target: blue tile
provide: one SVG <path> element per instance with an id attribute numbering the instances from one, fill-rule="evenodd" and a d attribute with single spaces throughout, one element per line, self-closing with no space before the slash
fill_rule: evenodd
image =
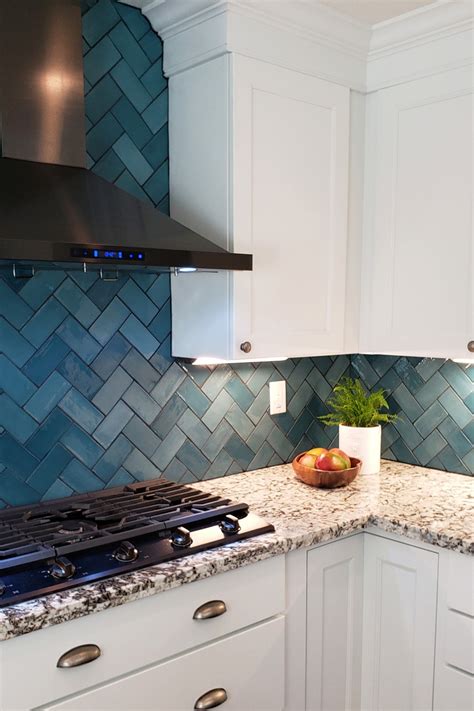
<path id="1" fill-rule="evenodd" d="M 222 390 L 214 399 L 208 410 L 202 418 L 202 420 L 209 429 L 214 430 L 223 418 L 233 402 L 232 397 L 228 394 L 226 390 Z"/>
<path id="2" fill-rule="evenodd" d="M 44 421 L 37 431 L 28 442 L 28 448 L 37 458 L 44 458 L 70 426 L 71 422 L 61 410 L 55 409 Z"/>
<path id="3" fill-rule="evenodd" d="M 210 466 L 210 463 L 191 441 L 185 441 L 177 453 L 178 459 L 197 477 L 202 477 Z"/>
<path id="4" fill-rule="evenodd" d="M 161 41 L 158 36 L 153 30 L 149 30 L 141 39 L 140 43 L 142 48 L 152 62 L 156 62 L 162 55 L 162 45 Z"/>
<path id="5" fill-rule="evenodd" d="M 147 291 L 155 282 L 158 278 L 157 274 L 150 273 L 139 271 L 135 272 L 131 272 L 130 275 L 133 280 L 143 291 Z"/>
<path id="6" fill-rule="evenodd" d="M 138 449 L 134 449 L 124 462 L 123 466 L 136 480 L 146 480 L 152 478 L 159 478 L 161 475 L 161 471 L 154 466 Z"/>
<path id="7" fill-rule="evenodd" d="M 59 479 L 57 479 L 44 494 L 41 499 L 42 501 L 46 501 L 59 498 L 64 498 L 73 494 L 74 492 L 72 489 Z"/>
<path id="8" fill-rule="evenodd" d="M 142 113 L 152 100 L 150 95 L 144 87 L 133 71 L 123 59 L 112 69 L 112 76 L 122 91 L 138 112 Z M 153 133 L 154 131 L 152 126 L 150 126 Z"/>
<path id="9" fill-rule="evenodd" d="M 46 340 L 58 327 L 63 322 L 67 315 L 67 311 L 54 297 L 50 297 L 21 330 L 21 334 L 37 348 L 43 344 Z"/>
<path id="10" fill-rule="evenodd" d="M 125 357 L 120 365 L 130 374 L 132 378 L 136 381 L 148 392 L 152 390 L 160 380 L 160 374 L 151 366 L 149 362 L 134 349 L 132 348 Z"/>
<path id="11" fill-rule="evenodd" d="M 95 396 L 92 401 L 95 406 L 105 414 L 108 414 L 132 383 L 132 378 L 120 367 L 118 367 Z"/>
<path id="12" fill-rule="evenodd" d="M 244 383 L 240 379 L 238 376 L 234 375 L 225 385 L 225 389 L 233 399 L 244 411 L 248 409 L 253 402 L 254 396 Z"/>
<path id="13" fill-rule="evenodd" d="M 59 406 L 67 415 L 84 429 L 87 433 L 91 434 L 103 419 L 103 415 L 83 396 L 75 389 L 71 388 L 64 398 L 60 401 Z"/>
<path id="14" fill-rule="evenodd" d="M 219 454 L 225 446 L 228 440 L 234 432 L 230 424 L 223 420 L 211 434 L 201 447 L 201 450 L 206 457 L 212 462 Z"/>
<path id="15" fill-rule="evenodd" d="M 91 365 L 95 372 L 104 380 L 108 379 L 113 372 L 131 348 L 130 344 L 117 332 L 103 349 Z"/>
<path id="16" fill-rule="evenodd" d="M 136 9 L 123 4 L 117 3 L 116 7 L 122 19 L 136 39 L 141 39 L 146 33 L 150 31 L 150 25 L 147 19 Z M 157 35 L 154 33 L 157 40 L 161 43 Z"/>
<path id="17" fill-rule="evenodd" d="M 143 154 L 152 167 L 156 169 L 166 161 L 168 157 L 169 148 L 168 139 L 168 128 L 166 123 L 165 126 L 161 129 L 156 134 L 142 149 Z"/>
<path id="18" fill-rule="evenodd" d="M 455 472 L 461 474 L 468 474 L 469 472 L 465 466 L 448 446 L 439 453 L 435 460 L 431 460 L 428 464 L 429 467 L 444 468 L 451 472 Z"/>
<path id="19" fill-rule="evenodd" d="M 124 170 L 124 172 L 120 176 L 115 182 L 116 186 L 136 197 L 138 199 L 145 202 L 150 203 L 152 202 L 147 194 L 141 187 L 134 178 L 128 170 Z"/>
<path id="20" fill-rule="evenodd" d="M 70 352 L 64 360 L 58 367 L 58 371 L 78 390 L 88 398 L 92 398 L 102 385 L 102 381 L 75 353 Z"/>
<path id="21" fill-rule="evenodd" d="M 161 342 L 170 335 L 171 313 L 171 303 L 169 299 L 165 303 L 151 323 L 150 322 L 149 328 L 150 332 Z"/>
<path id="22" fill-rule="evenodd" d="M 113 79 L 107 74 L 97 83 L 87 95 L 85 99 L 85 104 L 86 114 L 93 124 L 97 123 L 122 97 L 122 93 Z"/>
<path id="23" fill-rule="evenodd" d="M 24 374 L 29 378 L 37 385 L 41 385 L 46 379 L 61 362 L 69 352 L 69 347 L 59 338 L 54 333 L 32 357 L 25 366 L 23 370 Z"/>
<path id="24" fill-rule="evenodd" d="M 126 426 L 123 431 L 126 436 L 143 454 L 150 459 L 161 442 L 161 439 L 147 426 L 143 422 L 138 416 L 133 416 Z"/>
<path id="25" fill-rule="evenodd" d="M 0 317 L 0 353 L 4 353 L 15 365 L 20 367 L 24 365 L 27 360 L 33 355 L 34 349 L 28 341 L 19 333 L 2 317 Z"/>
<path id="26" fill-rule="evenodd" d="M 73 457 L 61 445 L 56 444 L 43 459 L 39 465 L 27 479 L 27 483 L 38 492 L 42 495 L 49 489 L 64 470 Z"/>
<path id="27" fill-rule="evenodd" d="M 436 401 L 414 422 L 415 426 L 423 437 L 427 437 L 434 429 L 440 425 L 447 416 L 447 413 L 441 405 Z"/>
<path id="28" fill-rule="evenodd" d="M 106 35 L 93 47 L 86 54 L 83 61 L 84 73 L 91 86 L 95 84 L 119 62 L 121 58 L 119 53 L 114 45 Z"/>
<path id="29" fill-rule="evenodd" d="M 3 355 L 0 355 L 0 389 L 2 389 L 19 405 L 23 405 L 36 391 L 36 386 L 7 358 Z"/>
<path id="30" fill-rule="evenodd" d="M 168 90 L 163 90 L 142 113 L 143 118 L 151 130 L 153 134 L 157 133 L 168 121 Z"/>
<path id="31" fill-rule="evenodd" d="M 114 27 L 109 36 L 119 51 L 123 58 L 131 68 L 136 75 L 140 78 L 150 67 L 150 61 L 148 57 L 141 48 L 138 42 L 128 29 L 125 23 L 120 23 Z"/>
<path id="32" fill-rule="evenodd" d="M 394 425 L 402 437 L 405 443 L 413 450 L 418 446 L 419 446 L 423 439 L 412 423 L 411 423 L 407 417 L 403 416 L 394 422 Z M 394 449 L 394 445 L 392 445 L 392 450 Z"/>
<path id="33" fill-rule="evenodd" d="M 94 468 L 94 472 L 105 482 L 109 482 L 116 473 L 133 448 L 127 438 L 120 434 L 109 448 L 105 452 L 101 459 L 97 463 Z"/>
<path id="34" fill-rule="evenodd" d="M 254 426 L 252 422 L 240 408 L 237 403 L 233 403 L 228 412 L 226 413 L 225 418 L 239 434 L 245 440 L 249 437 L 253 430 Z"/>
<path id="35" fill-rule="evenodd" d="M 248 468 L 251 470 L 256 470 L 262 468 L 267 467 L 272 457 L 275 453 L 274 451 L 268 442 L 264 442 L 262 446 L 250 463 Z"/>
<path id="36" fill-rule="evenodd" d="M 425 465 L 446 446 L 446 440 L 441 436 L 437 430 L 434 430 L 419 446 L 414 449 L 414 453 L 421 465 Z"/>
<path id="37" fill-rule="evenodd" d="M 238 434 L 234 434 L 229 439 L 225 447 L 225 451 L 237 462 L 242 469 L 246 469 L 254 457 L 254 453 L 240 437 Z"/>
<path id="38" fill-rule="evenodd" d="M 107 488 L 115 487 L 120 486 L 124 486 L 135 481 L 133 478 L 124 468 L 120 468 L 112 478 L 107 484 Z"/>
<path id="39" fill-rule="evenodd" d="M 100 346 L 95 339 L 91 337 L 87 331 L 71 316 L 68 316 L 57 332 L 60 337 L 85 363 L 90 364 L 100 351 Z"/>
<path id="40" fill-rule="evenodd" d="M 176 457 L 171 460 L 171 461 L 164 471 L 163 476 L 169 480 L 178 482 L 181 481 L 184 476 L 189 475 L 194 482 L 196 479 Z"/>
<path id="41" fill-rule="evenodd" d="M 55 296 L 63 305 L 79 322 L 83 326 L 87 328 L 99 317 L 100 311 L 95 305 L 71 279 L 66 279 L 55 292 Z"/>
<path id="42" fill-rule="evenodd" d="M 127 168 L 127 169 L 141 186 L 153 173 L 153 169 L 140 152 L 128 135 L 124 133 L 113 145 L 113 149 Z"/>
<path id="43" fill-rule="evenodd" d="M 451 417 L 447 417 L 438 427 L 439 431 L 444 437 L 457 456 L 461 458 L 467 454 L 472 448 L 472 443 L 466 435 L 460 430 L 458 426 Z"/>
<path id="44" fill-rule="evenodd" d="M 103 455 L 104 451 L 92 438 L 76 425 L 74 425 L 61 437 L 61 442 L 73 455 L 84 463 L 87 467 L 92 468 L 99 458 Z"/>
<path id="45" fill-rule="evenodd" d="M 192 411 L 186 410 L 177 423 L 179 428 L 186 434 L 187 438 L 193 442 L 197 447 L 201 448 L 203 445 L 209 438 L 211 434 L 210 430 L 196 417 Z"/>
<path id="46" fill-rule="evenodd" d="M 332 388 L 331 387 L 326 380 L 323 374 L 315 367 L 310 371 L 306 379 L 312 388 L 318 395 L 322 401 L 326 401 L 329 396 L 332 392 Z"/>
<path id="47" fill-rule="evenodd" d="M 2 426 L 20 442 L 24 444 L 37 428 L 37 422 L 25 412 L 12 400 L 5 394 L 0 394 L 0 426 Z"/>
<path id="48" fill-rule="evenodd" d="M 16 474 L 22 480 L 26 479 L 38 464 L 38 459 L 33 456 L 12 437 L 5 431 L 0 437 L 0 462 L 3 466 Z"/>
<path id="49" fill-rule="evenodd" d="M 408 418 L 413 421 L 422 415 L 423 410 L 405 385 L 402 382 L 393 393 L 393 397 L 400 406 Z"/>
<path id="50" fill-rule="evenodd" d="M 96 429 L 93 435 L 96 440 L 105 448 L 109 447 L 113 441 L 124 428 L 133 415 L 132 411 L 126 404 L 121 401 L 119 401 Z"/>
<path id="51" fill-rule="evenodd" d="M 73 459 L 67 466 L 62 474 L 62 478 L 66 484 L 70 486 L 75 491 L 79 493 L 84 493 L 98 490 L 104 487 L 101 480 L 97 477 L 86 467 L 82 463 L 75 459 Z"/>
<path id="52" fill-rule="evenodd" d="M 159 345 L 158 342 L 135 316 L 131 315 L 120 328 L 120 331 L 128 340 L 145 358 L 150 359 L 157 349 Z"/>
<path id="53" fill-rule="evenodd" d="M 29 486 L 12 475 L 7 470 L 0 475 L 0 500 L 2 500 L 13 506 L 19 506 L 28 504 L 37 501 L 38 495 L 36 491 Z"/>
<path id="54" fill-rule="evenodd" d="M 468 438 L 474 446 L 474 419 L 472 419 L 470 423 L 469 423 L 463 428 L 463 432 Z"/>
<path id="55" fill-rule="evenodd" d="M 144 185 L 144 189 L 156 206 L 166 197 L 169 189 L 169 167 L 167 159 L 153 174 Z"/>
<path id="56" fill-rule="evenodd" d="M 162 439 L 168 435 L 186 409 L 186 403 L 176 394 L 170 398 L 156 419 L 152 424 L 152 428 Z"/>
<path id="57" fill-rule="evenodd" d="M 465 397 L 464 403 L 469 409 L 473 414 L 474 412 L 474 393 L 473 391 L 466 399 Z"/>
<path id="58" fill-rule="evenodd" d="M 28 402 L 24 408 L 27 412 L 39 422 L 42 422 L 68 391 L 71 387 L 71 384 L 57 372 L 53 372 L 49 377 Z"/>
<path id="59" fill-rule="evenodd" d="M 126 305 L 140 320 L 143 324 L 148 325 L 158 312 L 158 308 L 156 306 L 147 296 L 139 286 L 131 279 L 129 279 L 122 288 L 119 293 L 119 297 Z"/>
<path id="60" fill-rule="evenodd" d="M 151 142 L 153 137 L 149 128 L 135 108 L 127 98 L 122 95 L 120 99 L 113 108 L 112 112 L 123 128 L 125 132 L 133 142 L 137 148 L 141 150 L 144 157 L 150 162 L 148 155 L 153 155 L 154 144 L 146 151 L 142 149 Z M 153 168 L 157 166 L 152 163 Z"/>
<path id="61" fill-rule="evenodd" d="M 425 410 L 428 407 L 447 389 L 448 385 L 445 379 L 437 372 L 416 392 L 416 399 Z"/>
<path id="62" fill-rule="evenodd" d="M 87 134 L 87 143 L 88 151 L 94 160 L 96 161 L 110 149 L 123 132 L 123 128 L 111 113 L 107 113 Z"/>
<path id="63" fill-rule="evenodd" d="M 152 423 L 158 415 L 161 409 L 154 399 L 147 394 L 137 383 L 132 383 L 123 396 L 123 399 L 134 411 L 138 415 L 148 424 Z"/>
<path id="64" fill-rule="evenodd" d="M 226 365 L 215 366 L 207 380 L 201 389 L 211 401 L 214 401 L 217 396 L 221 393 L 222 389 L 228 381 L 233 376 L 233 372 L 230 366 L 226 364 Z"/>
<path id="65" fill-rule="evenodd" d="M 159 405 L 164 406 L 178 388 L 185 378 L 186 376 L 182 369 L 175 363 L 173 363 L 163 376 L 157 386 L 152 390 L 151 394 L 154 399 Z"/>
<path id="66" fill-rule="evenodd" d="M 65 272 L 61 271 L 43 271 L 35 274 L 33 278 L 29 279 L 20 292 L 22 298 L 34 309 L 38 309 L 51 295 L 65 278 Z"/>
<path id="67" fill-rule="evenodd" d="M 4 316 L 16 329 L 20 329 L 28 320 L 32 316 L 33 312 L 29 305 L 7 285 L 3 278 L 0 275 L 0 316 Z"/>
<path id="68" fill-rule="evenodd" d="M 97 280 L 88 292 L 89 297 L 98 307 L 102 312 L 113 299 L 121 288 L 128 277 L 119 273 L 118 278 L 113 281 L 106 281 L 102 279 Z"/>
<path id="69" fill-rule="evenodd" d="M 450 390 L 447 390 L 440 396 L 439 401 L 451 416 L 453 420 L 457 423 L 460 428 L 465 427 L 472 419 L 471 413 L 454 391 Z"/>
<path id="70" fill-rule="evenodd" d="M 299 417 L 305 406 L 312 400 L 314 393 L 310 385 L 305 381 L 299 388 L 291 399 L 289 399 L 287 411 L 295 418 Z M 289 397 L 288 393 L 286 397 Z"/>
<path id="71" fill-rule="evenodd" d="M 90 329 L 90 333 L 101 345 L 105 345 L 112 337 L 129 316 L 130 312 L 119 298 L 114 298 L 101 314 L 100 316 Z"/>
<path id="72" fill-rule="evenodd" d="M 147 290 L 147 296 L 161 309 L 165 303 L 170 297 L 170 287 L 169 278 L 165 275 L 160 275 L 154 282 L 152 286 Z"/>
<path id="73" fill-rule="evenodd" d="M 156 62 L 145 71 L 141 77 L 142 82 L 150 94 L 153 98 L 159 95 L 163 91 L 167 89 L 167 80 L 163 73 L 163 65 L 162 65 L 161 56 Z"/>
<path id="74" fill-rule="evenodd" d="M 120 160 L 111 147 L 101 157 L 94 165 L 92 168 L 93 172 L 113 184 L 125 169 L 124 165 Z"/>
<path id="75" fill-rule="evenodd" d="M 108 0 L 100 0 L 83 15 L 82 28 L 82 33 L 84 38 L 90 46 L 94 45 L 120 21 L 120 17 L 115 9 L 114 4 Z"/>
<path id="76" fill-rule="evenodd" d="M 193 411 L 198 417 L 202 417 L 205 413 L 211 404 L 210 400 L 206 397 L 199 387 L 188 377 L 183 382 L 177 391 L 179 395 Z"/>
<path id="77" fill-rule="evenodd" d="M 474 386 L 461 365 L 453 362 L 454 361 L 446 361 L 441 367 L 439 371 L 448 382 L 460 398 L 464 399 L 474 392 Z"/>
<path id="78" fill-rule="evenodd" d="M 394 364 L 394 369 L 407 387 L 413 394 L 424 384 L 424 380 L 407 358 L 402 357 Z"/>
<path id="79" fill-rule="evenodd" d="M 177 428 L 173 428 L 166 436 L 155 452 L 152 458 L 153 463 L 162 471 L 166 468 L 177 453 L 186 440 L 185 435 Z"/>

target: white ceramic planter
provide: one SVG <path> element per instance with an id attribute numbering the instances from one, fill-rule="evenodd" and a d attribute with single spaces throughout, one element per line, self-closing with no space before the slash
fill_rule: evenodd
<path id="1" fill-rule="evenodd" d="M 339 425 L 339 448 L 352 457 L 359 458 L 362 462 L 361 474 L 374 474 L 380 472 L 381 450 L 381 426 L 370 427 L 364 428 Z"/>

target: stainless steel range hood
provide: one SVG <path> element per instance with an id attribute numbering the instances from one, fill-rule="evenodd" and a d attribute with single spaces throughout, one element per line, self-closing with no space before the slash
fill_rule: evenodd
<path id="1" fill-rule="evenodd" d="M 0 180 L 0 260 L 115 266 L 141 268 L 189 268 L 251 270 L 252 255 L 230 253 L 86 169 L 84 101 L 80 5 L 76 0 L 23 0 L 19 2 L 0 0 L 0 117 L 1 137 Z"/>

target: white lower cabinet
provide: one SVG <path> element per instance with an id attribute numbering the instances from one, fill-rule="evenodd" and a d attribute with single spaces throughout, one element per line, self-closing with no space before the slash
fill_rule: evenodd
<path id="1" fill-rule="evenodd" d="M 306 708 L 316 711 L 349 711 L 360 706 L 360 668 L 363 579 L 363 536 L 358 536 L 335 542 L 309 552 L 307 558 L 307 633 L 306 656 Z"/>
<path id="2" fill-rule="evenodd" d="M 364 549 L 364 607 L 362 673 L 362 710 L 367 711 L 427 711 L 432 708 L 436 620 L 438 557 L 436 553 L 407 544 L 397 542 L 366 534 Z"/>
<path id="3" fill-rule="evenodd" d="M 284 616 L 272 620 L 156 666 L 151 667 L 59 703 L 41 708 L 57 711 L 191 711 L 196 708 L 214 708 L 221 705 L 225 711 L 278 711 L 283 709 L 284 691 Z"/>

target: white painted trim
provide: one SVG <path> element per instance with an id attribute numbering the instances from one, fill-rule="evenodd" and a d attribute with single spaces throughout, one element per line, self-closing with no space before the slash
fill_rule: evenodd
<path id="1" fill-rule="evenodd" d="M 165 75 L 171 76 L 228 52 L 233 52 L 258 59 L 335 82 L 363 92 L 371 91 L 461 66 L 472 61 L 474 40 L 474 4 L 469 0 L 441 0 L 383 22 L 370 26 L 322 4 L 317 0 L 223 0 L 120 0 L 141 9 L 165 43 Z"/>

